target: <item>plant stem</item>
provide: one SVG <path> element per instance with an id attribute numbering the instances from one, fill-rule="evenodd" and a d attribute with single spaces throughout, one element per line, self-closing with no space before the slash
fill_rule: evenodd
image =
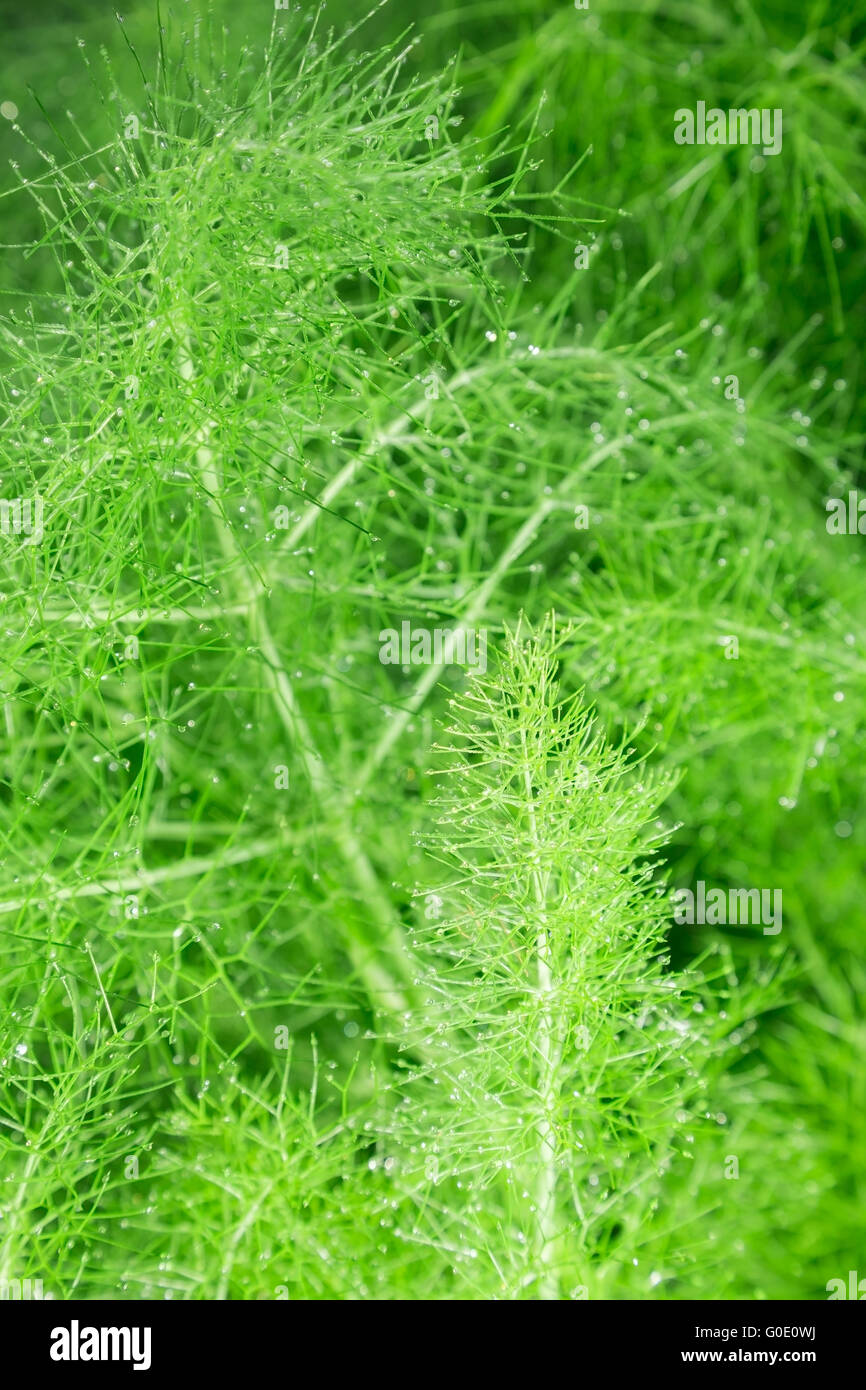
<path id="1" fill-rule="evenodd" d="M 330 786 L 325 767 L 297 701 L 263 609 L 261 588 L 253 582 L 254 572 L 225 519 L 218 500 L 222 486 L 209 443 L 211 426 L 206 423 L 198 433 L 197 461 L 202 482 L 208 495 L 223 554 L 238 574 L 241 599 L 246 610 L 251 631 L 262 654 L 277 713 L 296 748 L 320 808 L 332 811 L 335 838 L 359 891 L 361 902 L 372 905 L 384 930 L 387 957 L 397 965 L 404 979 L 401 984 L 376 958 L 382 948 L 379 943 L 359 941 L 350 936 L 346 944 L 351 961 L 368 990 L 374 1007 L 390 1013 L 405 1013 L 411 1004 L 408 989 L 409 969 L 401 930 L 376 874 L 351 825 L 347 808 Z M 179 368 L 184 381 L 193 381 L 195 372 L 189 335 L 184 338 Z"/>
<path id="2" fill-rule="evenodd" d="M 559 1281 L 554 1267 L 555 1247 L 555 1195 L 556 1183 L 555 1138 L 551 1116 L 554 1097 L 555 1073 L 554 1048 L 554 1022 L 552 1014 L 553 979 L 550 964 L 550 945 L 547 925 L 546 890 L 540 871 L 540 845 L 525 727 L 521 728 L 523 775 L 533 861 L 532 876 L 534 893 L 538 911 L 538 924 L 535 937 L 536 953 L 536 990 L 541 1003 L 538 1038 L 540 1115 L 536 1127 L 538 1138 L 538 1175 L 536 1185 L 537 1234 L 535 1254 L 537 1267 L 540 1271 L 538 1281 L 539 1299 L 559 1300 Z"/>

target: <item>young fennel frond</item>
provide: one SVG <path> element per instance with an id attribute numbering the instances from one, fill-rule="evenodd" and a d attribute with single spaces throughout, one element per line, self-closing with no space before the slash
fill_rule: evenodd
<path id="1" fill-rule="evenodd" d="M 556 1297 L 598 1286 L 627 1243 L 612 1238 L 611 1210 L 622 1233 L 638 1211 L 645 1217 L 660 1178 L 682 1146 L 682 1112 L 700 1087 L 695 1058 L 718 1045 L 696 1006 L 695 979 L 671 972 L 665 950 L 669 908 L 657 875 L 656 854 L 666 835 L 657 816 L 672 782 L 636 763 L 625 746 L 608 744 L 580 694 L 564 698 L 556 678 L 563 635 L 552 617 L 535 631 L 523 621 L 507 634 L 499 665 L 452 699 L 436 834 L 428 845 L 446 877 L 421 896 L 424 920 L 413 940 L 424 1002 L 407 1035 L 424 1059 L 410 1064 L 388 1137 L 398 1173 L 417 1206 L 410 1239 L 458 1250 L 455 1258 L 470 1285 L 480 1263 L 494 1262 L 501 1296 Z"/>

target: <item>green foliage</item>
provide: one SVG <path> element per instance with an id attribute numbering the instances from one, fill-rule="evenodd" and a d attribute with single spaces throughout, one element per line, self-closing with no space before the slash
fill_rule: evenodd
<path id="1" fill-rule="evenodd" d="M 655 815 L 670 785 L 631 763 L 626 749 L 609 747 L 577 697 L 561 702 L 555 672 L 562 639 L 551 622 L 539 634 L 509 633 L 497 673 L 473 679 L 466 695 L 454 698 L 447 794 L 436 802 L 439 854 L 449 876 L 426 896 L 425 926 L 416 933 L 423 999 L 418 1037 L 404 1028 L 401 1045 L 423 1058 L 405 1084 L 390 1130 L 399 1185 L 409 1180 L 420 1211 L 407 1239 L 451 1252 L 458 1291 L 513 1297 L 605 1296 L 631 1282 L 622 1271 L 658 1242 L 652 1214 L 659 1206 L 668 1169 L 695 1143 L 694 1125 L 707 1130 L 727 1117 L 706 1112 L 706 1090 L 736 1020 L 707 1012 L 698 992 L 701 977 L 671 973 L 664 949 L 669 906 L 655 875 L 655 854 L 664 834 Z M 643 1292 L 672 1277 L 683 1260 L 672 1251 L 667 1272 L 643 1270 L 633 1284 Z M 737 1001 L 739 1010 L 756 1007 L 757 995 L 747 984 Z"/>
<path id="2" fill-rule="evenodd" d="M 865 1146 L 860 902 L 864 662 L 860 539 L 827 535 L 823 500 L 858 485 L 863 426 L 854 317 L 864 291 L 858 22 L 818 3 L 807 23 L 767 2 L 729 14 L 690 6 L 421 6 L 419 46 L 387 5 L 361 23 L 340 0 L 320 13 L 250 11 L 244 44 L 234 2 L 215 0 L 204 18 L 136 5 L 120 26 L 90 12 L 72 29 L 58 10 L 42 44 L 19 15 L 0 94 L 20 108 L 0 129 L 11 166 L 2 191 L 2 497 L 43 500 L 43 535 L 1 535 L 3 745 L 0 766 L 0 1278 L 39 1278 L 59 1297 L 824 1297 L 826 1282 L 862 1262 Z M 685 151 L 671 140 L 672 109 L 704 99 L 785 107 L 785 154 L 753 170 L 748 150 Z M 748 927 L 673 927 L 667 889 L 697 882 L 782 888 L 785 926 L 777 939 Z M 407 620 L 421 627 L 485 630 L 491 673 L 382 664 L 378 634 Z"/>

